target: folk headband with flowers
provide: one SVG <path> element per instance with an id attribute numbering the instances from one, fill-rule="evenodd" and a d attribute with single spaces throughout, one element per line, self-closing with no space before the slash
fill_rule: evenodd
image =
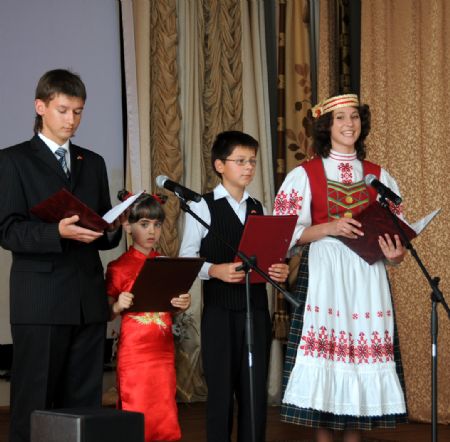
<path id="1" fill-rule="evenodd" d="M 319 103 L 312 108 L 312 115 L 314 118 L 318 118 L 325 114 L 342 107 L 354 107 L 359 106 L 359 100 L 357 94 L 345 94 L 328 98 Z"/>

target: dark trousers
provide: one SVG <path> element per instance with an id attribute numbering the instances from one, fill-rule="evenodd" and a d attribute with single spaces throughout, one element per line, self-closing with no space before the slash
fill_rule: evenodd
<path id="1" fill-rule="evenodd" d="M 251 442 L 250 398 L 249 381 L 248 356 L 245 334 L 245 311 L 234 311 L 215 306 L 204 306 L 201 331 L 203 368 L 208 389 L 207 410 L 207 442 L 227 442 L 231 440 L 233 420 L 233 406 L 235 397 L 238 407 L 238 442 Z M 271 321 L 267 310 L 256 310 L 253 312 L 254 342 L 253 351 L 256 441 L 260 442 L 265 440 L 267 398 L 267 378 L 271 340 Z"/>
<path id="2" fill-rule="evenodd" d="M 11 384 L 11 405 L 10 442 L 30 442 L 30 417 L 33 410 L 40 409 L 83 407 L 101 407 L 104 347 L 106 324 L 66 325 L 11 325 L 13 344 L 13 358 Z"/>

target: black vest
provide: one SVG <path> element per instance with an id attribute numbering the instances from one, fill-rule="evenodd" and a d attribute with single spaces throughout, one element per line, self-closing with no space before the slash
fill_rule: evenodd
<path id="1" fill-rule="evenodd" d="M 208 205 L 211 216 L 211 229 L 237 250 L 244 228 L 238 217 L 225 198 L 214 200 L 213 192 L 203 196 Z M 203 281 L 204 304 L 221 306 L 233 310 L 242 310 L 246 309 L 245 284 L 228 283 L 215 278 L 211 279 Z M 210 233 L 201 241 L 200 256 L 205 258 L 207 262 L 215 264 L 234 262 L 235 254 Z M 251 284 L 251 301 L 253 309 L 267 309 L 267 295 L 265 283 Z M 263 209 L 260 202 L 250 197 L 247 200 L 247 206 L 246 219 L 249 214 L 263 215 Z"/>

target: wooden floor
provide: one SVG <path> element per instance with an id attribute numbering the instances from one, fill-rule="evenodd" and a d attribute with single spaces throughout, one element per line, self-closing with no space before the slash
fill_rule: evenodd
<path id="1" fill-rule="evenodd" d="M 431 441 L 431 425 L 427 424 L 411 423 L 399 426 L 396 430 L 375 430 L 371 432 L 364 433 L 364 440 L 372 442 L 378 441 L 381 442 L 427 442 Z M 266 437 L 266 442 L 312 442 L 312 431 L 306 428 L 280 422 L 279 417 L 279 407 L 270 407 L 268 410 L 268 421 Z M 196 403 L 186 404 L 179 404 L 179 417 L 183 435 L 182 441 L 187 442 L 198 442 L 205 441 L 204 418 L 204 403 Z M 0 407 L 0 442 L 7 442 L 7 438 L 9 423 L 9 411 L 7 407 Z M 438 442 L 450 441 L 450 426 L 439 425 L 438 430 Z"/>
<path id="2" fill-rule="evenodd" d="M 431 441 L 431 425 L 427 424 L 411 423 L 398 426 L 397 430 L 376 430 L 364 433 L 364 440 L 372 442 L 378 441 L 383 442 L 427 442 Z M 313 439 L 313 433 L 311 429 L 281 422 L 279 418 L 279 407 L 269 407 L 268 412 L 268 421 L 266 435 L 266 442 L 311 442 Z M 204 418 L 204 403 L 194 403 L 192 404 L 179 404 L 179 417 L 182 429 L 183 437 L 182 441 L 189 442 L 205 441 Z M 438 430 L 438 442 L 450 441 L 450 426 L 439 425 Z"/>

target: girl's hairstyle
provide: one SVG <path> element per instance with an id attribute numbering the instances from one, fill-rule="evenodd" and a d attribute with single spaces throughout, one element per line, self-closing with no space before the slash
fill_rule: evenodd
<path id="1" fill-rule="evenodd" d="M 331 127 L 333 123 L 333 112 L 326 113 L 317 118 L 313 118 L 311 111 L 309 111 L 308 116 L 312 127 L 313 147 L 315 153 L 320 156 L 325 158 L 329 156 L 331 148 Z M 371 123 L 371 115 L 369 106 L 365 104 L 354 107 L 358 110 L 361 121 L 361 133 L 355 144 L 356 155 L 359 160 L 364 160 L 366 156 L 366 151 L 365 140 L 370 131 Z"/>
<path id="2" fill-rule="evenodd" d="M 218 159 L 224 160 L 231 155 L 236 147 L 237 146 L 241 146 L 245 148 L 253 149 L 257 155 L 259 144 L 257 140 L 251 136 L 241 131 L 225 131 L 218 134 L 213 144 L 211 151 L 211 164 L 213 170 L 220 179 L 222 175 L 216 171 L 214 163 Z"/>
<path id="3" fill-rule="evenodd" d="M 131 206 L 130 209 L 128 219 L 129 223 L 137 223 L 141 218 L 156 219 L 162 223 L 165 218 L 165 213 L 161 205 L 167 200 L 167 196 L 158 194 L 154 195 L 146 193 L 142 193 Z M 118 192 L 117 197 L 120 201 L 124 201 L 129 197 L 133 195 L 125 189 Z"/>
<path id="4" fill-rule="evenodd" d="M 46 103 L 46 105 L 58 94 L 63 94 L 72 97 L 80 98 L 84 101 L 86 101 L 86 89 L 84 84 L 79 75 L 68 70 L 62 69 L 56 69 L 47 72 L 41 77 L 37 85 L 35 93 L 35 99 L 39 99 Z M 34 131 L 36 134 L 42 130 L 43 126 L 42 116 L 36 114 L 35 118 Z"/>

